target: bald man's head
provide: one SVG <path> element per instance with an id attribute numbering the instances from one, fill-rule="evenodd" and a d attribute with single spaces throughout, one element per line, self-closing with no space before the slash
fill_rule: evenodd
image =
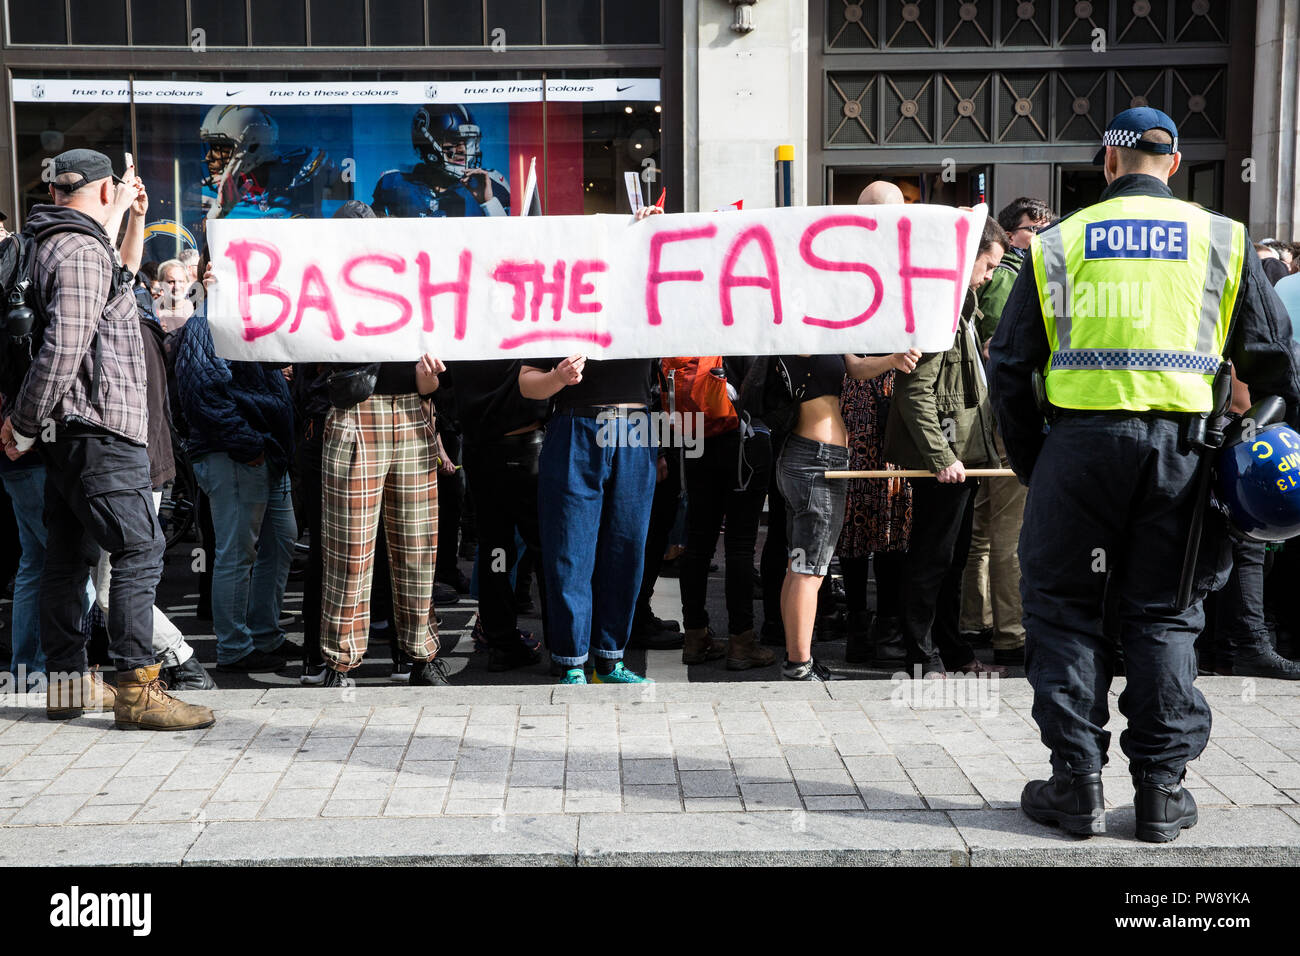
<path id="1" fill-rule="evenodd" d="M 905 198 L 899 187 L 892 182 L 880 180 L 871 183 L 863 189 L 858 198 L 857 203 L 867 205 L 904 204 Z"/>

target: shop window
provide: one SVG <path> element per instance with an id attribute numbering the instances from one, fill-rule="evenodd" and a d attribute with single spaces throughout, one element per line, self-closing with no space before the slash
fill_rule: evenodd
<path id="1" fill-rule="evenodd" d="M 68 149 L 89 148 L 102 152 L 112 160 L 115 172 L 121 173 L 124 163 L 124 153 L 130 149 L 128 105 L 124 104 L 37 103 L 16 103 L 14 110 L 14 160 L 17 171 L 19 206 L 25 210 L 34 204 L 50 202 L 48 187 L 42 175 L 47 160 Z"/>
<path id="2" fill-rule="evenodd" d="M 311 0 L 311 45 L 316 46 L 363 46 L 365 42 L 365 0 Z M 420 22 L 416 19 L 417 29 Z"/>
<path id="3" fill-rule="evenodd" d="M 482 46 L 484 42 L 483 12 L 481 3 L 467 3 L 463 0 L 429 0 L 428 6 L 429 26 L 429 38 L 431 46 Z M 506 42 L 524 42 L 522 38 L 517 40 L 507 35 Z"/>
<path id="4" fill-rule="evenodd" d="M 660 16 L 661 2 L 646 2 L 628 3 L 623 0 L 604 0 L 604 43 L 612 45 L 630 45 L 637 44 L 654 45 L 660 43 Z"/>
<path id="5" fill-rule="evenodd" d="M 34 4 L 27 0 L 9 0 L 8 7 L 9 42 L 16 44 L 66 44 L 66 25 L 62 3 L 56 6 Z"/>
<path id="6" fill-rule="evenodd" d="M 243 46 L 247 45 L 245 14 L 245 9 L 242 3 L 236 4 L 223 0 L 190 0 L 191 14 L 191 27 L 203 30 L 205 44 L 210 47 L 220 47 Z"/>
<path id="7" fill-rule="evenodd" d="M 138 46 L 187 46 L 189 42 L 186 27 L 186 12 L 184 0 L 131 0 L 132 44 Z"/>
<path id="8" fill-rule="evenodd" d="M 369 6 L 370 26 L 370 42 L 372 46 L 401 46 L 422 45 L 424 38 L 424 17 L 423 0 L 370 0 Z M 474 27 L 474 44 L 481 42 L 481 23 Z M 476 13 L 468 19 L 480 19 Z"/>
<path id="9" fill-rule="evenodd" d="M 160 262 L 187 246 L 202 248 L 211 218 L 326 218 L 353 197 L 372 205 L 381 217 L 467 217 L 520 214 L 530 161 L 535 160 L 541 206 L 547 215 L 628 212 L 625 174 L 635 173 L 646 203 L 656 202 L 663 188 L 661 153 L 663 106 L 653 99 L 625 100 L 626 95 L 657 96 L 645 81 L 595 77 L 585 98 L 574 94 L 584 80 L 550 80 L 570 98 L 541 99 L 540 77 L 511 73 L 470 83 L 503 93 L 500 101 L 482 102 L 472 93 L 459 105 L 454 98 L 467 86 L 462 81 L 410 80 L 406 95 L 423 93 L 423 103 L 300 104 L 283 101 L 318 85 L 302 76 L 280 82 L 266 103 L 224 97 L 241 86 L 214 82 L 202 102 L 137 102 L 133 115 L 126 104 L 43 101 L 97 87 L 110 90 L 119 80 L 100 78 L 82 85 L 53 80 L 23 81 L 24 96 L 15 103 L 15 144 L 22 209 L 45 200 L 41 161 L 67 148 L 86 146 L 106 152 L 119 170 L 132 140 L 130 124 L 134 116 L 137 169 L 150 190 L 144 259 Z M 167 82 L 136 76 L 136 83 L 165 89 Z M 38 84 L 42 101 L 31 99 Z"/>
<path id="10" fill-rule="evenodd" d="M 548 45 L 575 45 L 584 44 L 595 45 L 601 43 L 601 0 L 546 0 L 546 41 Z"/>
<path id="11" fill-rule="evenodd" d="M 303 0 L 251 0 L 252 45 L 260 47 L 289 46 L 301 46 L 306 44 L 306 32 L 305 9 Z"/>
<path id="12" fill-rule="evenodd" d="M 75 44 L 96 45 L 126 45 L 126 23 L 125 0 L 70 0 L 68 6 L 71 17 L 71 42 Z M 51 4 L 38 4 L 42 11 L 47 10 Z"/>
<path id="13" fill-rule="evenodd" d="M 541 30 L 541 4 L 535 0 L 486 0 L 488 42 L 501 37 L 508 46 L 521 46 L 540 45 L 542 41 Z M 496 30 L 504 30 L 504 34 L 497 34 Z"/>

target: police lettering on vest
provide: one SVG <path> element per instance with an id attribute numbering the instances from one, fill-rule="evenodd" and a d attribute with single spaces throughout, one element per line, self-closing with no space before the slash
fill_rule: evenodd
<path id="1" fill-rule="evenodd" d="M 1158 220 L 1112 219 L 1089 224 L 1086 228 L 1085 259 L 1145 259 L 1188 260 L 1188 222 Z"/>
<path id="2" fill-rule="evenodd" d="M 1047 398 L 1056 407 L 1083 410 L 1206 412 L 1212 407 L 1212 379 L 1221 362 L 1246 252 L 1243 225 L 1170 197 L 1129 196 L 1112 198 L 1075 213 L 1032 238 L 1030 258 L 1051 350 L 1045 376 Z"/>

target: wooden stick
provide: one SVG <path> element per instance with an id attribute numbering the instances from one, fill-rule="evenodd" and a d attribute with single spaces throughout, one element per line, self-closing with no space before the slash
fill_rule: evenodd
<path id="1" fill-rule="evenodd" d="M 831 479 L 866 478 L 871 479 L 898 478 L 935 478 L 934 474 L 924 470 L 914 469 L 910 470 L 875 470 L 853 471 L 826 471 L 824 477 Z M 968 477 L 1015 477 L 1015 472 L 1010 469 L 998 469 L 986 468 L 982 469 L 967 469 L 965 473 Z"/>

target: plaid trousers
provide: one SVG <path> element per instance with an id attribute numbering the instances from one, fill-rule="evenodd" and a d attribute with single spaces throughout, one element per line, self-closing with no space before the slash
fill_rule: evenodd
<path id="1" fill-rule="evenodd" d="M 360 665 L 368 645 L 370 592 L 379 519 L 382 510 L 393 590 L 394 627 L 402 650 L 417 661 L 433 659 L 439 648 L 432 597 L 437 545 L 437 485 L 432 407 L 415 394 L 374 395 L 350 409 L 333 409 L 326 420 L 322 461 L 322 522 L 323 591 L 321 605 L 321 650 L 326 663 L 343 672 Z"/>

